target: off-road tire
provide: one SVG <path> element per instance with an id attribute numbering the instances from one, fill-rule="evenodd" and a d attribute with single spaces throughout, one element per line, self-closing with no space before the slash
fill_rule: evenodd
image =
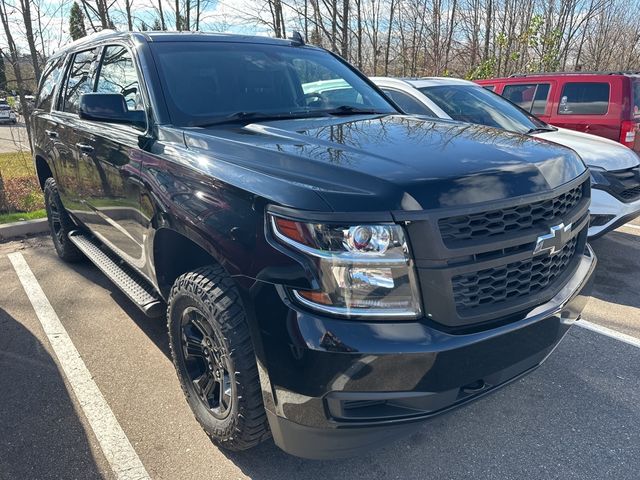
<path id="1" fill-rule="evenodd" d="M 78 262 L 85 258 L 81 251 L 69 240 L 68 234 L 76 228 L 64 207 L 60 199 L 56 182 L 53 178 L 49 178 L 45 181 L 44 190 L 44 197 L 49 226 L 55 249 L 59 257 L 67 262 Z"/>
<path id="2" fill-rule="evenodd" d="M 183 391 L 196 418 L 204 430 L 219 446 L 232 451 L 246 450 L 257 445 L 270 436 L 269 430 L 263 403 L 254 351 L 244 310 L 235 286 L 221 266 L 207 266 L 182 275 L 175 281 L 169 297 L 167 316 L 171 354 Z M 219 341 L 229 372 L 229 383 L 233 385 L 230 397 L 231 403 L 226 418 L 217 418 L 202 398 L 189 373 L 184 346 L 186 341 L 183 315 L 195 310 L 206 320 Z"/>

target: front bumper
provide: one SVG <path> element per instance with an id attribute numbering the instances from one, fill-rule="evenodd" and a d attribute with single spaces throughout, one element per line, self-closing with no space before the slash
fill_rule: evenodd
<path id="1" fill-rule="evenodd" d="M 588 234 L 588 238 L 591 240 L 598 238 L 606 233 L 615 229 L 639 216 L 640 216 L 640 199 L 633 202 L 627 203 L 622 202 L 606 191 L 596 188 L 592 188 L 591 193 L 591 199 L 590 212 L 592 219 L 605 219 L 604 223 L 600 225 L 593 225 L 589 227 Z"/>
<path id="2" fill-rule="evenodd" d="M 263 396 L 272 433 L 276 444 L 290 454 L 308 458 L 334 458 L 351 456 L 405 435 L 420 427 L 420 422 L 480 397 L 533 370 L 545 360 L 579 316 L 585 305 L 596 259 L 588 246 L 578 267 L 561 291 L 548 302 L 533 309 L 520 320 L 495 328 L 462 335 L 446 333 L 424 322 L 374 322 L 348 321 L 323 317 L 299 310 L 292 305 L 284 305 L 287 321 L 282 330 L 274 321 L 259 321 L 262 339 L 259 357 Z M 267 317 L 278 313 L 279 308 L 273 301 Z"/>

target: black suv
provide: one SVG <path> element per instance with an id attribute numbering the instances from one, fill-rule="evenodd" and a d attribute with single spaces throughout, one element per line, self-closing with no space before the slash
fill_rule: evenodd
<path id="1" fill-rule="evenodd" d="M 580 314 L 596 259 L 586 243 L 590 194 L 589 174 L 577 154 L 557 145 L 485 127 L 403 115 L 367 78 L 333 53 L 292 40 L 191 33 L 110 33 L 99 34 L 72 44 L 49 60 L 42 79 L 33 119 L 34 160 L 44 195 L 55 247 L 62 260 L 75 261 L 87 256 L 149 316 L 167 316 L 172 357 L 187 399 L 202 427 L 221 447 L 237 450 L 251 447 L 272 435 L 277 445 L 295 455 L 320 459 L 351 455 L 417 428 L 423 420 L 479 397 L 534 369 L 548 356 Z"/>

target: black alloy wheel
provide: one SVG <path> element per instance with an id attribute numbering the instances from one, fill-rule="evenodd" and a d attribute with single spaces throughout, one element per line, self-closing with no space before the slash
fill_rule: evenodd
<path id="1" fill-rule="evenodd" d="M 234 388 L 228 356 L 219 334 L 214 329 L 199 310 L 192 306 L 184 310 L 181 323 L 182 341 L 182 346 L 187 374 L 199 398 L 215 418 L 222 420 L 228 416 L 231 410 L 234 393 Z"/>

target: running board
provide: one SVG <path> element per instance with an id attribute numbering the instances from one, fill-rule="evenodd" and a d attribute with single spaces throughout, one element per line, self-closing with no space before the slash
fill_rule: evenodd
<path id="1" fill-rule="evenodd" d="M 101 248 L 95 240 L 76 230 L 69 233 L 69 239 L 135 304 L 149 317 L 161 317 L 165 312 L 165 304 L 149 284 L 136 272 L 115 254 L 105 248 Z"/>

